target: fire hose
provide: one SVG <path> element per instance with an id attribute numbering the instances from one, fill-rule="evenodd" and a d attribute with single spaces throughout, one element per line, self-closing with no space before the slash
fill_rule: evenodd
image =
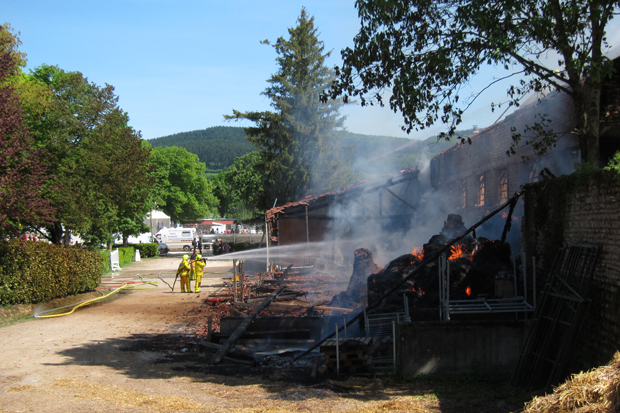
<path id="1" fill-rule="evenodd" d="M 141 285 L 148 284 L 157 288 L 157 284 L 150 281 L 139 280 L 141 281 L 106 282 L 102 282 L 102 284 L 112 283 L 116 284 L 113 286 L 96 288 L 97 290 L 106 289 L 113 289 L 108 294 L 104 294 L 100 291 L 102 296 L 82 301 L 74 304 L 63 306 L 40 312 L 32 316 L 35 318 L 48 318 L 59 317 L 69 315 L 79 308 L 90 304 L 107 298 L 125 289 L 146 289 L 144 288 L 135 288 L 136 283 Z M 69 311 L 64 313 L 43 315 L 49 313 L 71 307 L 73 308 Z M 150 289 L 154 287 L 146 287 Z"/>

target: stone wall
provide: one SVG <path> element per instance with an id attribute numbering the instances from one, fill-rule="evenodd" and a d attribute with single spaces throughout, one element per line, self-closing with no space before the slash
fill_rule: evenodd
<path id="1" fill-rule="evenodd" d="M 620 347 L 620 180 L 617 174 L 610 172 L 602 172 L 597 174 L 575 174 L 524 186 L 525 213 L 522 229 L 523 249 L 529 257 L 536 257 L 537 282 L 539 292 L 543 288 L 558 248 L 572 244 L 586 242 L 596 244 L 602 249 L 595 271 L 593 301 L 590 314 L 582 332 L 582 338 L 572 364 L 580 369 L 587 368 L 606 363 Z"/>

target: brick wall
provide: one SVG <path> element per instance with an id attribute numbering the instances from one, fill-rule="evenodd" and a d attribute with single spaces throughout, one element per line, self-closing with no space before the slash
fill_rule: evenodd
<path id="1" fill-rule="evenodd" d="M 519 109 L 502 121 L 481 131 L 472 138 L 472 144 L 457 145 L 435 156 L 431 161 L 431 184 L 436 188 L 450 193 L 454 209 L 463 216 L 466 225 L 473 224 L 483 217 L 487 211 L 500 204 L 500 174 L 505 173 L 508 179 L 508 198 L 518 191 L 521 185 L 539 178 L 542 168 L 547 168 L 555 175 L 572 172 L 574 163 L 579 162 L 578 139 L 569 132 L 574 128 L 572 104 L 567 94 L 551 93 L 540 102 L 533 101 Z M 524 133 L 525 128 L 532 125 L 540 119 L 538 114 L 545 114 L 552 119 L 551 126 L 554 132 L 560 135 L 557 146 L 550 152 L 542 156 L 535 156 L 532 145 L 526 145 L 525 142 L 532 139 L 532 133 Z M 512 138 L 514 131 L 522 133 L 522 140 L 516 149 L 517 153 L 510 156 L 506 154 L 513 142 Z M 480 176 L 484 176 L 485 190 L 484 206 L 479 203 Z M 462 191 L 464 185 L 466 190 L 466 204 L 462 206 Z M 524 161 L 523 157 L 531 158 Z"/>
<path id="2" fill-rule="evenodd" d="M 525 214 L 522 228 L 523 234 L 523 247 L 529 257 L 537 256 L 538 290 L 542 289 L 557 249 L 563 246 L 576 243 L 587 242 L 599 245 L 601 252 L 595 273 L 592 313 L 585 324 L 584 338 L 579 346 L 574 363 L 580 368 L 587 368 L 608 362 L 616 350 L 620 348 L 620 178 L 615 173 L 603 172 L 588 178 L 577 175 L 569 176 L 525 186 Z"/>

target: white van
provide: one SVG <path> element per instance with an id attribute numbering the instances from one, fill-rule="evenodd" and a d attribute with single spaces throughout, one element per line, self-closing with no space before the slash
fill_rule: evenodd
<path id="1" fill-rule="evenodd" d="M 196 232 L 195 228 L 163 228 L 156 234 L 156 238 L 161 242 L 167 244 L 170 249 L 177 249 L 181 248 L 185 251 L 190 251 L 193 249 L 192 242 L 196 236 Z"/>

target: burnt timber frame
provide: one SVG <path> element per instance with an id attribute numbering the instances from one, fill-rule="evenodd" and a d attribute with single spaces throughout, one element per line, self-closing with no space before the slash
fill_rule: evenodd
<path id="1" fill-rule="evenodd" d="M 327 214 L 309 216 L 309 213 L 323 209 L 327 210 L 331 205 L 340 204 L 351 201 L 360 205 L 362 211 L 361 215 L 353 215 L 349 217 L 354 220 L 382 220 L 386 221 L 397 219 L 411 219 L 416 211 L 416 207 L 402 198 L 410 187 L 412 182 L 418 178 L 419 172 L 416 168 L 387 179 L 384 183 L 365 183 L 338 193 L 330 193 L 319 196 L 306 202 L 301 201 L 290 206 L 283 205 L 283 210 L 274 213 L 270 222 L 271 236 L 279 241 L 279 219 L 300 219 L 306 221 L 306 243 L 310 242 L 308 220 L 334 220 Z M 409 209 L 411 213 L 383 215 L 383 192 L 387 192 Z M 369 211 L 369 206 L 364 201 L 364 196 L 378 192 L 379 206 L 379 211 Z M 400 195 L 394 192 L 391 188 L 404 182 L 408 182 Z"/>

